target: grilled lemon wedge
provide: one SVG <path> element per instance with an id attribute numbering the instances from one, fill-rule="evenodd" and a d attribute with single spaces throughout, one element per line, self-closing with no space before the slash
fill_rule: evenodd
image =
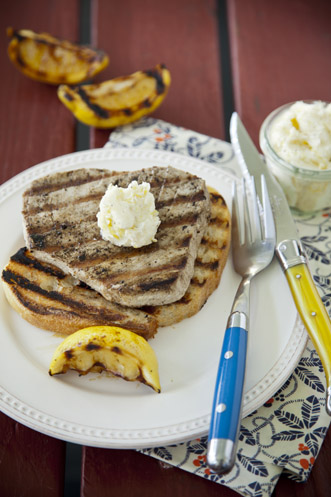
<path id="1" fill-rule="evenodd" d="M 8 48 L 8 54 L 10 59 L 14 64 L 22 73 L 31 78 L 38 81 L 53 84 L 77 84 L 90 78 L 104 69 L 108 64 L 109 60 L 107 55 L 102 51 L 79 45 L 64 40 L 60 40 L 47 33 L 38 34 L 26 29 L 18 30 L 14 30 L 8 27 L 7 34 L 11 39 Z"/>
<path id="2" fill-rule="evenodd" d="M 110 326 L 92 326 L 78 331 L 68 336 L 56 349 L 50 364 L 49 371 L 50 376 L 66 372 L 70 369 L 76 370 L 82 375 L 92 371 L 97 372 L 107 371 L 128 381 L 139 381 L 151 387 L 157 392 L 161 391 L 159 379 L 157 358 L 152 348 L 145 339 L 126 329 Z"/>
<path id="3" fill-rule="evenodd" d="M 64 84 L 58 87 L 58 97 L 77 119 L 87 125 L 99 128 L 112 128 L 133 122 L 148 114 L 152 113 L 163 101 L 168 91 L 171 80 L 170 73 L 164 65 L 157 65 L 153 69 L 145 71 L 138 71 L 130 75 L 119 77 L 96 84 L 85 85 L 72 88 Z"/>

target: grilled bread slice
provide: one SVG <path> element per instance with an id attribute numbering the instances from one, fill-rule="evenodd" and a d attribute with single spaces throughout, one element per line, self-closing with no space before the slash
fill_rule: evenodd
<path id="1" fill-rule="evenodd" d="M 197 257 L 195 263 L 193 276 L 187 291 L 183 297 L 176 302 L 162 306 L 146 307 L 144 309 L 156 318 L 160 327 L 167 326 L 174 324 L 197 313 L 206 302 L 209 297 L 219 285 L 220 279 L 227 260 L 230 247 L 231 233 L 231 216 L 224 199 L 215 189 L 208 187 L 211 201 L 211 216 L 206 230 L 199 247 Z"/>
<path id="2" fill-rule="evenodd" d="M 227 259 L 230 246 L 231 228 L 231 218 L 223 197 L 210 187 L 211 216 L 206 230 L 199 247 L 194 269 L 194 273 L 187 291 L 181 299 L 174 303 L 162 306 L 148 307 L 141 309 L 128 308 L 109 302 L 99 294 L 52 265 L 39 261 L 25 248 L 20 250 L 11 258 L 2 275 L 3 284 L 8 301 L 21 316 L 35 326 L 64 334 L 69 334 L 85 326 L 111 324 L 127 328 L 143 336 L 147 339 L 153 336 L 158 326 L 162 327 L 174 324 L 197 313 L 218 285 Z"/>
<path id="3" fill-rule="evenodd" d="M 40 328 L 63 334 L 70 334 L 82 328 L 97 325 L 113 325 L 128 329 L 148 339 L 155 335 L 157 328 L 156 318 L 139 309 L 127 308 L 107 301 L 99 294 L 71 276 L 65 274 L 55 266 L 37 260 L 26 248 L 22 248 L 12 257 L 2 273 L 2 281 L 6 297 L 10 304 L 26 321 Z"/>
<path id="4" fill-rule="evenodd" d="M 27 246 L 39 260 L 53 264 L 85 283 L 109 300 L 128 307 L 141 307 L 145 305 L 162 305 L 177 301 L 185 294 L 193 274 L 196 255 L 210 215 L 210 199 L 204 180 L 189 173 L 170 167 L 158 167 L 154 167 L 132 172 L 118 172 L 96 169 L 80 169 L 68 172 L 55 173 L 34 181 L 23 197 L 24 234 Z M 156 236 L 157 242 L 137 249 L 116 246 L 102 239 L 96 218 L 100 201 L 110 182 L 124 188 L 133 180 L 150 183 L 161 222 Z"/>

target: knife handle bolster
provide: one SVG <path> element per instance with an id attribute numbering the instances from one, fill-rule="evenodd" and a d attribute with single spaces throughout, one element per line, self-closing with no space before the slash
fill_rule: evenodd
<path id="1" fill-rule="evenodd" d="M 302 247 L 298 240 L 290 239 L 281 241 L 276 247 L 275 252 L 285 272 L 289 268 L 298 264 L 307 262 L 307 260 Z"/>
<path id="2" fill-rule="evenodd" d="M 286 277 L 290 287 L 297 309 L 320 358 L 326 375 L 327 389 L 330 396 L 331 378 L 331 321 L 313 281 L 312 277 L 306 264 L 302 263 L 288 268 L 285 272 Z M 328 402 L 331 410 L 330 398 Z"/>

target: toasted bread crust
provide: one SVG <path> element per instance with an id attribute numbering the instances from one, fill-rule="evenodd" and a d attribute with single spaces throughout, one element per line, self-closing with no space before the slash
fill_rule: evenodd
<path id="1" fill-rule="evenodd" d="M 13 255 L 2 273 L 2 282 L 6 297 L 11 306 L 29 323 L 40 328 L 67 335 L 85 327 L 97 325 L 116 325 L 130 330 L 148 339 L 154 336 L 157 330 L 157 320 L 142 310 L 125 308 L 107 301 L 101 295 L 85 286 L 70 276 L 65 275 L 61 270 L 52 265 L 37 260 L 27 249 L 23 248 Z"/>

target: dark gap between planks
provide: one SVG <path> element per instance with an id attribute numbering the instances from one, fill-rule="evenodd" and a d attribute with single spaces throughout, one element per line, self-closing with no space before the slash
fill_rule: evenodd
<path id="1" fill-rule="evenodd" d="M 66 445 L 65 471 L 64 492 L 63 497 L 80 497 L 81 489 L 81 477 L 82 455 L 82 446 L 80 445 L 67 442 Z M 79 36 L 79 43 L 89 45 L 91 42 L 90 13 L 91 9 L 91 5 L 90 0 L 80 0 Z M 75 145 L 76 151 L 80 151 L 89 149 L 90 137 L 90 128 L 76 120 L 76 141 Z"/>
<path id="2" fill-rule="evenodd" d="M 91 20 L 91 0 L 80 0 L 79 40 L 80 44 L 90 45 L 91 41 L 91 28 L 90 24 Z M 76 151 L 80 151 L 89 149 L 90 141 L 90 127 L 78 121 L 76 121 Z"/>
<path id="3" fill-rule="evenodd" d="M 225 140 L 230 142 L 229 125 L 231 116 L 234 110 L 234 105 L 233 86 L 232 77 L 231 60 L 230 47 L 228 26 L 227 17 L 227 0 L 218 0 L 217 4 L 218 24 L 220 55 L 220 60 L 221 76 L 222 88 L 223 110 L 225 133 Z"/>

